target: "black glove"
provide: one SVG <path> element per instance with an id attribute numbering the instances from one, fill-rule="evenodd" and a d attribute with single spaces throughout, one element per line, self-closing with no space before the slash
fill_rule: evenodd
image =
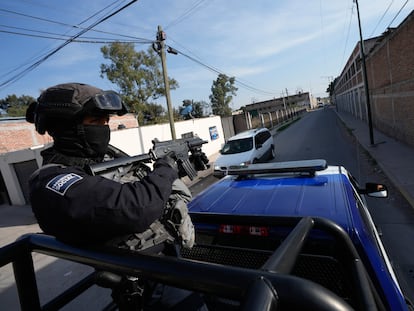
<path id="1" fill-rule="evenodd" d="M 173 169 L 178 173 L 178 166 L 176 160 L 177 159 L 176 156 L 175 152 L 171 151 L 164 156 L 165 157 L 160 158 L 155 162 L 154 166 L 155 168 L 160 165 L 165 164 L 166 164 Z"/>

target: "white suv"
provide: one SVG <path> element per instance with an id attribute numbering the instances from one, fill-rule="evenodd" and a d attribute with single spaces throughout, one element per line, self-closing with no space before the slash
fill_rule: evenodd
<path id="1" fill-rule="evenodd" d="M 253 129 L 242 132 L 230 138 L 220 151 L 220 154 L 214 164 L 214 171 L 213 175 L 220 178 L 226 175 L 229 166 L 238 165 L 247 165 L 253 163 L 264 162 L 275 157 L 273 138 L 269 130 L 265 128 L 256 128 L 258 129 Z"/>

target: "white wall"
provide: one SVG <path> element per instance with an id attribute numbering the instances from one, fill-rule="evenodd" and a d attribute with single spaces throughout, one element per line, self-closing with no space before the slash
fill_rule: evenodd
<path id="1" fill-rule="evenodd" d="M 120 149 L 130 155 L 136 155 L 148 153 L 152 146 L 152 140 L 156 138 L 161 141 L 172 140 L 170 126 L 169 124 L 161 124 L 159 125 L 152 125 L 129 129 L 119 130 L 111 132 L 111 137 L 110 144 Z M 208 141 L 208 143 L 202 146 L 203 151 L 208 157 L 217 153 L 224 142 L 224 135 L 220 117 L 217 116 L 212 117 L 175 122 L 175 130 L 177 138 L 181 138 L 182 134 L 191 132 L 202 139 Z M 213 140 L 211 138 L 209 129 L 214 126 L 216 127 L 218 135 L 217 139 Z"/>

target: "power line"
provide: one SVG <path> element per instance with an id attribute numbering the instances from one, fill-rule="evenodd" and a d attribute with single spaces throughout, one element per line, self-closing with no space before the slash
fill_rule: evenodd
<path id="1" fill-rule="evenodd" d="M 205 67 L 211 71 L 215 73 L 221 74 L 225 74 L 227 76 L 233 76 L 224 73 L 220 70 L 204 63 L 196 54 L 175 40 L 171 38 L 169 34 L 168 38 L 187 51 L 193 55 L 194 55 L 194 57 L 188 56 L 190 55 L 183 53 L 181 50 L 180 52 L 174 48 L 172 48 L 184 56 Z M 237 78 L 236 79 L 235 83 L 239 84 L 248 89 L 260 94 L 262 94 L 274 96 L 280 92 L 272 91 L 268 91 L 262 90 L 252 86 L 247 82 L 243 82 L 241 79 Z"/>
<path id="2" fill-rule="evenodd" d="M 23 36 L 42 38 L 46 39 L 61 40 L 66 40 L 71 38 L 72 36 L 55 33 L 30 29 L 18 27 L 13 27 L 5 25 L 0 25 L 0 27 L 21 30 L 34 33 L 33 34 L 13 31 L 0 30 L 1 33 L 5 33 Z M 151 44 L 154 40 L 147 39 L 143 39 L 139 38 L 128 40 L 121 40 L 117 38 L 92 37 L 86 37 L 86 36 L 82 38 L 86 40 L 72 40 L 72 42 L 85 43 L 102 43 L 121 42 L 125 43 L 129 42 L 132 43 Z"/>
<path id="3" fill-rule="evenodd" d="M 139 0 L 133 0 L 128 3 L 120 8 L 99 20 L 93 23 L 88 27 L 82 30 L 77 34 L 73 36 L 62 44 L 31 65 L 25 68 L 12 77 L 8 79 L 0 84 L 0 89 L 18 80 L 28 73 L 35 69 L 37 67 L 53 55 L 70 43 L 94 27 L 100 24 L 118 13 L 134 3 Z"/>
<path id="4" fill-rule="evenodd" d="M 79 23 L 78 26 L 83 24 L 90 20 L 101 13 L 114 5 L 118 2 L 120 1 L 115 0 L 115 1 L 108 5 L 102 9 L 98 11 L 92 15 L 88 17 Z M 122 4 L 119 4 L 115 7 L 118 7 Z"/>
<path id="5" fill-rule="evenodd" d="M 81 29 L 83 30 L 87 28 L 79 26 L 85 21 L 83 21 L 77 25 L 70 24 L 57 21 L 27 14 L 9 10 L 1 9 L 0 10 L 1 11 L 6 12 L 10 14 L 21 16 L 23 16 L 31 19 L 40 20 L 44 22 L 55 24 L 76 29 Z M 142 40 L 148 40 L 146 39 L 145 39 L 133 36 L 116 33 L 94 29 L 90 29 L 90 31 L 106 34 L 114 35 L 127 38 Z M 13 27 L 11 26 L 2 26 L 5 27 Z M 95 17 L 96 13 L 92 15 Z M 84 20 L 87 20 L 91 18 L 88 18 Z M 99 12 L 102 11 L 101 9 Z"/>
<path id="6" fill-rule="evenodd" d="M 345 42 L 343 54 L 342 59 L 342 63 L 341 61 L 342 65 L 344 62 L 346 50 L 348 43 L 349 36 L 351 27 L 352 18 L 353 14 L 353 10 L 354 6 L 352 6 L 351 9 L 350 19 L 349 21 L 347 33 Z"/>
<path id="7" fill-rule="evenodd" d="M 392 23 L 394 22 L 397 17 L 401 12 L 408 2 L 410 0 L 406 0 L 406 1 L 400 9 L 392 20 L 389 24 L 387 28 L 390 28 Z"/>
<path id="8" fill-rule="evenodd" d="M 16 15 L 26 17 L 32 19 L 34 19 L 46 22 L 51 22 L 55 24 L 58 24 L 63 26 L 67 26 L 74 27 L 74 26 L 64 23 L 56 21 L 52 21 L 44 18 L 34 16 L 23 13 L 21 13 L 9 10 L 4 9 L 0 9 L 0 11 L 14 15 Z"/>
<path id="9" fill-rule="evenodd" d="M 71 25 L 61 22 L 57 21 L 53 21 L 42 17 L 39 17 L 27 14 L 5 9 L 0 9 L 0 11 L 11 14 L 25 17 L 27 18 L 39 20 L 45 22 L 50 22 L 64 26 L 75 27 L 73 28 L 78 28 L 78 26 L 75 26 Z M 102 9 L 87 18 L 79 23 L 78 25 L 80 25 L 91 19 L 106 10 L 110 7 L 117 3 L 119 1 L 114 1 L 114 2 L 108 5 Z"/>
<path id="10" fill-rule="evenodd" d="M 206 0 L 198 0 L 198 2 L 197 2 L 180 16 L 168 24 L 164 29 L 165 30 L 181 22 L 186 18 L 195 13 L 196 11 Z"/>
<path id="11" fill-rule="evenodd" d="M 43 22 L 51 23 L 57 25 L 68 27 L 74 29 L 86 29 L 80 26 L 80 25 L 86 21 L 112 6 L 119 1 L 115 1 L 97 12 L 90 17 L 81 22 L 76 25 L 66 24 L 68 23 L 63 23 L 59 21 L 52 20 L 41 17 L 18 12 L 10 10 L 0 9 L 0 12 L 5 12 L 9 14 L 20 16 L 30 19 L 39 20 Z M 47 55 L 47 51 L 38 56 L 34 56 L 24 62 L 8 72 L 4 73 L 1 77 L 6 77 L 11 74 L 30 64 L 45 55 Z M 114 34 L 112 33 L 97 30 L 93 30 L 91 31 L 109 34 Z M 16 27 L 9 26 L 3 25 L 3 27 L 17 29 Z M 68 38 L 66 35 L 69 31 L 64 34 L 58 34 L 59 37 L 65 36 Z M 72 42 L 77 42 L 81 40 L 75 40 Z M 54 38 L 57 40 L 62 40 L 58 38 Z M 32 32 L 34 30 L 26 30 Z M 11 31 L 7 33 L 12 34 Z M 119 8 L 119 5 L 115 6 Z M 129 35 L 124 37 L 130 37 Z M 39 31 L 41 33 L 45 33 L 40 31 Z M 15 34 L 19 33 L 12 33 Z M 42 36 L 37 36 L 40 37 Z"/>
<path id="12" fill-rule="evenodd" d="M 395 0 L 392 0 L 390 3 L 382 16 L 373 30 L 370 36 L 371 37 L 372 37 L 377 28 L 387 13 L 391 6 L 394 1 Z"/>
<path id="13" fill-rule="evenodd" d="M 144 41 L 136 40 L 121 40 L 113 38 L 102 38 L 84 37 L 84 40 L 76 39 L 71 40 L 71 42 L 76 43 L 82 43 L 103 44 L 108 44 L 117 42 L 122 43 L 148 44 L 152 44 L 154 42 L 149 40 Z M 55 37 L 42 35 L 30 34 L 14 32 L 10 31 L 0 30 L 0 33 L 4 33 L 24 36 L 31 37 L 47 39 L 65 41 L 69 39 L 62 37 Z"/>
<path id="14" fill-rule="evenodd" d="M 61 22 L 27 14 L 9 10 L 0 9 L 0 10 L 9 14 L 26 17 L 27 18 L 37 20 L 62 26 L 79 29 L 86 29 L 80 26 L 80 25 L 91 18 L 88 18 L 81 22 L 76 25 L 73 25 L 65 23 L 61 23 Z M 9 71 L 3 74 L 2 77 L 5 77 L 15 72 L 31 63 L 37 59 L 39 59 L 44 55 L 48 54 L 46 52 L 36 57 L 29 59 L 22 64 L 18 65 L 15 69 Z M 97 30 L 92 29 L 91 31 L 108 34 L 115 35 L 122 37 L 130 38 L 145 41 L 148 39 L 143 39 L 131 36 L 128 36 L 109 32 Z M 95 16 L 104 10 L 116 3 L 117 1 L 113 2 L 113 3 L 98 11 L 99 12 L 92 15 Z M 72 42 L 78 41 L 77 39 Z M 58 34 L 62 37 L 63 35 Z"/>
<path id="15" fill-rule="evenodd" d="M 226 74 L 222 71 L 210 65 L 208 65 L 203 62 L 202 61 L 184 53 L 176 49 L 171 48 L 177 52 L 181 55 L 204 67 L 213 72 L 219 74 L 223 74 L 227 76 L 232 76 L 227 74 Z M 244 82 L 237 78 L 235 78 L 235 83 L 239 85 L 244 88 L 256 93 L 274 96 L 278 93 L 276 92 L 270 92 L 260 89 L 259 89 Z"/>

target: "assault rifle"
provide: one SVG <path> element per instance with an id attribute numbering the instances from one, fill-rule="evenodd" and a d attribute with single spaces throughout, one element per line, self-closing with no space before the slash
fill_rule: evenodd
<path id="1" fill-rule="evenodd" d="M 138 167 L 142 163 L 149 163 L 163 157 L 170 152 L 173 151 L 177 158 L 177 162 L 179 169 L 180 178 L 187 175 L 192 181 L 197 176 L 197 172 L 209 168 L 208 159 L 202 151 L 202 145 L 208 142 L 197 137 L 192 137 L 166 141 L 160 141 L 157 139 L 152 140 L 153 145 L 148 154 L 144 154 L 135 156 L 123 156 L 107 161 L 90 165 L 88 168 L 91 175 L 100 175 L 112 179 L 121 177 L 131 171 L 131 169 Z"/>

